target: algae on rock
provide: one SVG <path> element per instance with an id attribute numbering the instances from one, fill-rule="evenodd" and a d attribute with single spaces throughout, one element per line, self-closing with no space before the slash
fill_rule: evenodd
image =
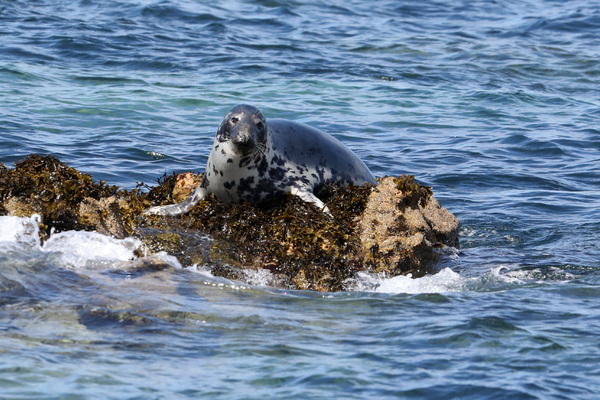
<path id="1" fill-rule="evenodd" d="M 146 216 L 142 212 L 152 204 L 165 204 L 182 201 L 197 185 L 202 176 L 191 173 L 163 175 L 154 188 L 141 184 L 130 191 L 107 185 L 103 182 L 94 183 L 91 177 L 72 168 L 51 156 L 44 157 L 30 155 L 9 169 L 0 163 L 0 215 L 7 213 L 24 216 L 39 213 L 43 219 L 42 240 L 54 228 L 58 230 L 94 230 L 120 238 L 132 235 L 139 237 L 151 252 L 165 251 L 177 257 L 183 266 L 200 265 L 209 266 L 214 275 L 241 280 L 247 279 L 249 270 L 267 270 L 271 272 L 271 285 L 304 290 L 331 291 L 345 290 L 344 284 L 361 270 L 393 276 L 408 273 L 418 276 L 433 271 L 432 267 L 442 245 L 458 247 L 458 220 L 433 197 L 431 189 L 416 182 L 412 176 L 378 178 L 378 184 L 359 187 L 326 187 L 320 195 L 332 213 L 331 217 L 293 195 L 285 195 L 268 204 L 227 204 L 218 201 L 212 196 L 202 201 L 187 214 L 177 217 Z"/>
<path id="2" fill-rule="evenodd" d="M 90 175 L 82 173 L 51 156 L 42 157 L 32 154 L 15 163 L 15 169 L 5 169 L 0 175 L 0 203 L 6 211 L 14 215 L 22 215 L 34 211 L 42 216 L 42 233 L 49 234 L 51 227 L 60 230 L 80 230 L 93 228 L 78 218 L 77 209 L 81 201 L 87 197 L 98 199 L 116 195 L 118 190 L 117 186 L 107 186 L 104 182 L 94 183 Z"/>

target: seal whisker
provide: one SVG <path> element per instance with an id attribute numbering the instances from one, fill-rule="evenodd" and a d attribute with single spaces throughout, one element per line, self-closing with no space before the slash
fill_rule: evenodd
<path id="1" fill-rule="evenodd" d="M 255 144 L 254 148 L 260 153 L 266 157 L 267 155 L 267 149 L 265 144 L 259 143 L 261 144 Z"/>

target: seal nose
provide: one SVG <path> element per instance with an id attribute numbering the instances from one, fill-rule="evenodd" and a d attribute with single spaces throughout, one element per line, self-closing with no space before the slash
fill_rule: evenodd
<path id="1" fill-rule="evenodd" d="M 253 124 L 245 122 L 239 123 L 231 134 L 231 140 L 233 144 L 242 149 L 245 150 L 253 146 L 256 140 L 256 133 Z"/>

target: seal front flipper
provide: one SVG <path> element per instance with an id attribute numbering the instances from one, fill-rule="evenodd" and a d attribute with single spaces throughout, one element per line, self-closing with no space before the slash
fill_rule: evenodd
<path id="1" fill-rule="evenodd" d="M 304 201 L 309 203 L 313 203 L 317 208 L 325 213 L 331 217 L 333 217 L 328 207 L 324 203 L 324 202 L 317 197 L 312 192 L 307 189 L 309 188 L 304 188 L 292 187 L 290 193 L 299 197 Z"/>
<path id="2" fill-rule="evenodd" d="M 208 191 L 201 184 L 186 200 L 181 203 L 177 204 L 162 206 L 155 206 L 148 209 L 143 213 L 147 215 L 150 214 L 164 215 L 175 216 L 183 214 L 189 211 L 200 201 L 207 197 Z"/>

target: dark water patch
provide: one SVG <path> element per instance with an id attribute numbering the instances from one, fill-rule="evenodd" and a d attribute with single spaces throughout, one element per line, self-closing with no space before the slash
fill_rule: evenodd
<path id="1" fill-rule="evenodd" d="M 537 215 L 541 216 L 554 215 L 558 216 L 562 214 L 569 215 L 575 215 L 586 212 L 595 202 L 590 203 L 589 199 L 579 198 L 578 193 L 560 193 L 544 191 L 532 191 L 530 192 L 520 192 L 521 199 L 513 199 L 510 203 L 513 207 L 525 209 L 533 216 Z"/>
<path id="2" fill-rule="evenodd" d="M 145 18 L 150 17 L 163 24 L 166 22 L 170 22 L 190 24 L 205 24 L 208 22 L 214 22 L 223 20 L 212 12 L 215 10 L 208 7 L 196 6 L 197 10 L 191 11 L 185 10 L 180 7 L 164 2 L 143 7 L 140 12 L 140 15 Z M 201 10 L 205 10 L 210 12 L 201 12 Z"/>
<path id="3" fill-rule="evenodd" d="M 145 81 L 138 79 L 122 77 L 98 76 L 85 76 L 82 75 L 78 76 L 72 76 L 71 79 L 80 82 L 88 84 L 99 85 L 120 85 L 127 84 L 140 85 L 144 86 L 148 84 Z"/>
<path id="4" fill-rule="evenodd" d="M 575 299 L 581 299 L 586 301 L 591 298 L 600 294 L 600 288 L 596 285 L 592 286 L 571 286 L 559 288 L 554 288 L 551 290 L 554 294 L 562 296 L 569 297 Z M 595 271 L 596 275 L 599 271 Z"/>
<path id="5" fill-rule="evenodd" d="M 242 18 L 233 18 L 226 23 L 235 27 L 236 29 L 248 34 L 248 40 L 263 39 L 265 31 L 270 30 L 276 31 L 281 35 L 295 30 L 286 20 L 279 17 L 255 17 L 250 14 L 245 16 Z M 260 32 L 249 30 L 248 32 L 244 32 L 244 28 L 254 28 L 260 25 Z M 278 38 L 270 38 L 272 40 Z"/>
<path id="6" fill-rule="evenodd" d="M 530 399 L 539 399 L 539 397 L 526 392 L 513 389 L 503 388 L 494 388 L 476 384 L 456 384 L 435 385 L 424 388 L 413 389 L 408 391 L 396 392 L 396 395 L 405 397 L 416 398 L 449 398 L 457 396 L 467 399 L 501 399 L 510 398 L 527 400 Z"/>
<path id="7" fill-rule="evenodd" d="M 564 185 L 557 178 L 550 176 L 540 176 L 536 174 L 516 173 L 510 173 L 507 171 L 492 172 L 492 170 L 482 170 L 477 172 L 465 173 L 458 174 L 457 172 L 441 174 L 436 178 L 437 182 L 443 184 L 465 189 L 470 193 L 472 188 L 485 189 L 496 189 L 496 195 L 493 197 L 504 197 L 509 198 L 516 195 L 517 191 L 521 196 L 526 197 L 536 193 L 534 192 L 527 193 L 532 190 L 549 190 L 546 194 L 550 194 L 551 192 L 558 193 L 562 191 L 570 191 L 572 187 Z M 513 197 L 515 201 L 520 199 Z M 500 192 L 501 188 L 505 192 Z"/>
<path id="8" fill-rule="evenodd" d="M 567 103 L 562 97 L 551 97 L 535 95 L 522 90 L 518 90 L 513 92 L 503 92 L 486 90 L 477 92 L 472 95 L 473 97 L 469 102 L 477 102 L 482 101 L 494 104 L 519 105 L 531 105 L 535 107 L 540 107 L 544 108 L 550 105 L 566 105 Z"/>
<path id="9" fill-rule="evenodd" d="M 367 44 L 357 47 L 349 49 L 350 52 L 363 53 L 382 53 L 397 54 L 401 55 L 404 54 L 414 55 L 421 54 L 425 54 L 417 48 L 413 48 L 403 43 L 395 43 L 389 45 L 383 46 L 379 46 L 375 44 Z"/>
<path id="10" fill-rule="evenodd" d="M 173 62 L 174 61 L 167 57 L 162 59 L 138 59 L 114 61 L 105 61 L 102 65 L 108 68 L 121 68 L 125 70 L 136 71 L 140 70 L 155 71 L 176 71 L 188 69 L 192 67 Z"/>
<path id="11" fill-rule="evenodd" d="M 567 33 L 575 33 L 582 36 L 585 32 L 595 32 L 600 26 L 600 16 L 592 11 L 591 14 L 582 10 L 578 10 L 578 11 L 570 15 L 554 19 L 540 19 L 532 23 L 528 31 L 533 31 L 537 30 Z"/>
<path id="12" fill-rule="evenodd" d="M 448 303 L 452 301 L 451 298 L 448 297 L 442 294 L 435 293 L 433 294 L 424 294 L 416 295 L 414 298 L 415 300 L 422 301 L 430 303 L 439 304 Z"/>
<path id="13" fill-rule="evenodd" d="M 35 82 L 37 81 L 52 80 L 48 77 L 44 76 L 40 74 L 33 74 L 35 73 L 25 71 L 14 66 L 10 66 L 6 66 L 0 67 L 0 76 L 6 77 L 6 81 L 9 82 L 16 80 L 20 81 L 24 83 Z M 18 91 L 14 91 L 13 94 L 23 94 L 22 92 Z"/>
<path id="14" fill-rule="evenodd" d="M 95 308 L 82 313 L 78 321 L 90 329 L 96 329 L 100 327 L 104 329 L 116 329 L 114 328 L 124 329 L 129 325 L 133 326 L 148 325 L 152 323 L 151 319 L 138 313 L 133 313 L 129 311 L 124 311 L 118 312 L 99 308 Z"/>
<path id="15" fill-rule="evenodd" d="M 5 262 L 0 277 L 0 282 L 2 285 L 14 289 L 7 292 L 1 292 L 0 297 L 3 303 L 12 304 L 18 309 L 25 310 L 38 303 L 43 304 L 47 302 L 60 301 L 64 299 L 64 289 L 69 286 L 74 287 L 78 287 L 84 290 L 89 287 L 89 283 L 71 271 L 50 265 L 48 265 L 44 257 L 38 256 L 29 256 L 23 258 L 19 263 L 16 257 L 11 257 L 13 262 Z M 13 296 L 17 292 L 24 296 L 17 298 Z"/>
<path id="16" fill-rule="evenodd" d="M 57 61 L 59 58 L 55 56 L 41 53 L 35 50 L 36 49 L 29 50 L 21 46 L 19 47 L 10 47 L 3 49 L 3 53 L 7 56 L 8 60 L 13 61 L 25 59 L 32 61 L 35 61 L 45 63 Z"/>
<path id="17" fill-rule="evenodd" d="M 431 341 L 432 344 L 438 345 L 447 346 L 451 348 L 468 348 L 472 346 L 476 343 L 481 341 L 484 338 L 481 334 L 473 332 L 460 332 L 462 333 L 452 334 Z"/>
<path id="18" fill-rule="evenodd" d="M 31 297 L 24 286 L 19 282 L 15 280 L 9 279 L 4 276 L 0 278 L 0 304 L 4 307 L 10 305 L 18 304 L 22 302 L 24 298 Z"/>

